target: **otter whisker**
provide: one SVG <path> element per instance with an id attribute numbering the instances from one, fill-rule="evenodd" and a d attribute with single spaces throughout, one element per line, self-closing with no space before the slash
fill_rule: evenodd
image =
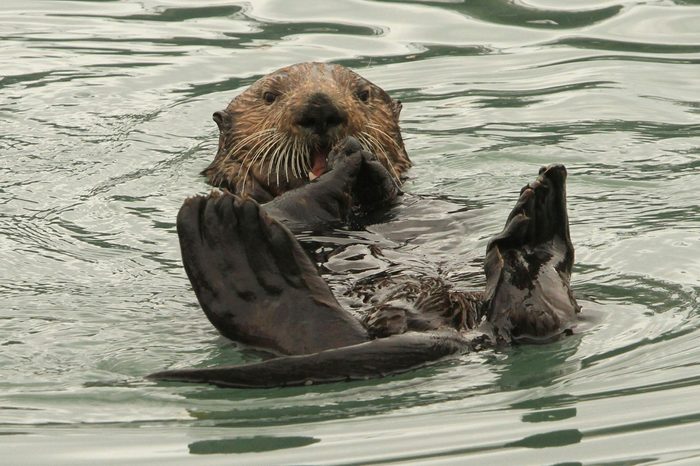
<path id="1" fill-rule="evenodd" d="M 292 158 L 291 160 L 293 176 L 299 179 L 300 175 L 300 169 L 298 161 L 298 150 L 299 152 L 298 138 L 294 138 L 292 144 L 289 145 L 292 147 Z"/>
<path id="2" fill-rule="evenodd" d="M 264 165 L 270 151 L 278 144 L 283 137 L 280 133 L 275 133 L 271 138 L 254 146 L 253 150 L 249 152 L 243 160 L 248 163 L 244 177 L 244 182 L 241 194 L 245 194 L 245 188 L 250 170 L 258 160 Z M 268 176 L 268 184 L 269 182 L 269 174 Z"/>
<path id="3" fill-rule="evenodd" d="M 394 178 L 394 182 L 398 188 L 401 179 L 396 171 L 396 169 L 389 158 L 389 156 L 383 148 L 381 143 L 377 139 L 374 135 L 368 133 L 363 131 L 361 134 L 369 142 L 371 147 L 374 149 L 373 152 L 377 157 L 382 156 L 386 162 L 386 166 L 391 169 L 392 174 L 392 178 Z"/>
<path id="4" fill-rule="evenodd" d="M 290 157 L 289 164 L 292 171 L 292 176 L 296 178 L 300 177 L 299 173 L 298 158 L 298 145 L 295 137 L 290 144 Z"/>
<path id="5" fill-rule="evenodd" d="M 366 150 L 369 152 L 373 153 L 375 152 L 373 144 L 365 137 L 364 133 L 358 133 L 353 136 L 361 143 L 361 144 L 364 150 Z"/>
<path id="6" fill-rule="evenodd" d="M 260 137 L 260 133 L 256 132 L 245 137 L 235 142 L 235 143 L 227 152 L 225 156 L 225 160 L 230 158 L 244 146 L 248 143 Z"/>
<path id="7" fill-rule="evenodd" d="M 263 136 L 267 135 L 267 134 L 276 132 L 276 128 L 268 128 L 254 133 L 243 138 L 235 143 L 232 148 L 228 151 L 224 157 L 223 161 L 225 161 L 232 157 L 235 159 L 236 158 L 234 155 L 249 143 L 256 140 L 264 141 Z"/>
<path id="8" fill-rule="evenodd" d="M 283 146 L 283 151 L 280 151 L 276 153 L 274 158 L 273 161 L 277 160 L 276 161 L 276 165 L 275 169 L 276 175 L 276 180 L 277 186 L 279 189 L 280 183 L 280 169 L 281 163 L 284 157 L 284 155 L 289 149 L 288 143 Z M 288 136 L 286 139 L 288 140 Z"/>
<path id="9" fill-rule="evenodd" d="M 297 172 L 296 160 L 297 154 L 297 149 L 296 138 L 291 138 L 289 145 L 287 156 L 285 163 L 286 169 L 291 170 L 292 177 L 298 177 Z M 290 180 L 289 176 L 287 176 L 288 183 Z"/>
<path id="10" fill-rule="evenodd" d="M 256 157 L 259 152 L 259 147 L 260 143 L 258 141 L 245 155 L 241 161 L 241 167 L 246 167 L 246 170 L 243 176 L 242 181 L 241 195 L 245 195 L 246 187 L 248 180 L 248 175 L 252 167 Z"/>
<path id="11" fill-rule="evenodd" d="M 285 178 L 286 182 L 290 181 L 289 172 L 291 168 L 293 175 L 293 168 L 292 164 L 294 151 L 294 147 L 292 142 L 292 138 L 290 137 L 285 148 L 284 155 L 282 162 L 285 172 Z"/>
<path id="12" fill-rule="evenodd" d="M 285 178 L 287 182 L 288 183 L 290 179 L 289 176 L 289 169 L 291 164 L 289 159 L 292 155 L 291 153 L 292 149 L 292 145 L 288 142 L 285 147 L 284 155 L 283 164 L 285 171 Z"/>
<path id="13" fill-rule="evenodd" d="M 274 134 L 270 139 L 266 140 L 259 144 L 252 150 L 251 150 L 249 158 L 251 159 L 251 164 L 258 160 L 263 164 L 269 152 L 276 144 L 282 137 L 278 134 Z"/>
<path id="14" fill-rule="evenodd" d="M 272 173 L 274 169 L 275 161 L 279 158 L 280 154 L 280 150 L 279 145 L 273 149 L 270 149 L 270 151 L 265 153 L 265 157 L 261 163 L 263 163 L 267 169 L 267 184 L 270 185 L 270 178 L 272 177 Z M 279 173 L 277 176 L 278 181 L 277 183 L 279 186 Z M 280 140 L 284 142 L 284 137 L 281 137 Z"/>
<path id="15" fill-rule="evenodd" d="M 246 192 L 245 191 L 245 185 L 248 178 L 248 174 L 251 168 L 259 158 L 264 157 L 264 153 L 270 144 L 270 140 L 258 139 L 253 146 L 249 148 L 249 149 L 244 156 L 240 161 L 242 166 L 247 165 L 247 169 L 243 179 L 244 180 L 243 185 L 242 193 Z M 274 140 L 274 135 L 271 139 Z"/>
<path id="16" fill-rule="evenodd" d="M 283 145 L 287 143 L 288 137 L 284 134 L 278 133 L 275 139 L 271 142 L 269 146 L 266 150 L 264 156 L 261 160 L 261 164 L 267 165 L 267 183 L 270 184 L 270 178 L 272 174 L 272 168 L 276 160 L 277 160 L 281 157 L 281 153 L 279 151 L 280 146 L 284 147 Z"/>
<path id="17" fill-rule="evenodd" d="M 385 136 L 382 139 L 392 144 L 396 149 L 401 150 L 400 146 L 399 145 L 394 138 L 393 138 L 382 129 L 375 124 L 371 123 L 367 123 L 367 127 L 372 129 L 377 133 L 382 134 L 380 135 Z"/>
<path id="18" fill-rule="evenodd" d="M 357 137 L 371 148 L 371 152 L 375 154 L 378 157 L 382 156 L 386 162 L 385 167 L 388 167 L 392 173 L 392 178 L 396 186 L 400 188 L 400 178 L 386 152 L 382 148 L 382 144 L 372 135 L 366 132 L 361 132 L 363 133 L 358 133 Z"/>
<path id="19" fill-rule="evenodd" d="M 288 170 L 292 170 L 292 176 L 300 179 L 303 175 L 301 166 L 299 162 L 300 157 L 303 156 L 304 150 L 304 146 L 299 137 L 292 137 L 291 136 L 285 151 L 285 157 L 284 164 L 288 183 L 290 180 Z"/>
<path id="20" fill-rule="evenodd" d="M 310 167 L 307 168 L 307 160 L 309 156 L 308 153 L 308 149 L 305 144 L 302 143 L 301 139 L 297 137 L 295 140 L 295 152 L 296 156 L 295 158 L 297 170 L 297 177 L 302 178 L 308 175 L 309 170 L 310 172 Z"/>
<path id="21" fill-rule="evenodd" d="M 240 159 L 241 164 L 254 160 L 256 157 L 264 147 L 268 141 L 261 138 L 258 138 L 251 147 L 249 147 L 242 159 Z"/>
<path id="22" fill-rule="evenodd" d="M 311 152 L 308 146 L 302 142 L 300 142 L 301 149 L 300 154 L 300 158 L 302 165 L 302 175 L 307 177 L 312 168 Z"/>
<path id="23" fill-rule="evenodd" d="M 289 167 L 288 163 L 290 147 L 286 147 L 282 154 L 281 161 L 281 169 L 277 176 L 282 176 L 282 181 L 289 180 Z"/>

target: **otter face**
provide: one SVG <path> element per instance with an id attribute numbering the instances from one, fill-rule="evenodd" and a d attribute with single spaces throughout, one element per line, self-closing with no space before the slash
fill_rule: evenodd
<path id="1" fill-rule="evenodd" d="M 399 183 L 402 175 L 411 165 L 405 150 L 398 123 L 401 104 L 391 99 L 385 91 L 345 67 L 318 63 L 303 63 L 283 68 L 260 79 L 232 101 L 224 111 L 216 112 L 213 117 L 220 129 L 219 149 L 215 160 L 204 172 L 212 185 L 225 187 L 240 194 L 247 194 L 264 201 L 309 182 L 321 175 L 327 170 L 327 157 L 333 147 L 349 135 L 355 137 L 367 151 L 373 153 Z"/>

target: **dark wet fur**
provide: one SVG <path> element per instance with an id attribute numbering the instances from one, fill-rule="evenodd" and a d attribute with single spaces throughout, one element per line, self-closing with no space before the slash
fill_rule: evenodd
<path id="1" fill-rule="evenodd" d="M 574 258 L 574 250 L 570 238 L 565 189 L 566 169 L 560 164 L 541 169 L 537 180 L 522 189 L 519 200 L 509 216 L 503 232 L 493 238 L 487 247 L 485 270 L 487 278 L 485 302 L 485 315 L 494 329 L 495 336 L 500 342 L 521 341 L 546 341 L 560 335 L 563 329 L 570 328 L 580 309 L 570 288 L 570 279 Z"/>

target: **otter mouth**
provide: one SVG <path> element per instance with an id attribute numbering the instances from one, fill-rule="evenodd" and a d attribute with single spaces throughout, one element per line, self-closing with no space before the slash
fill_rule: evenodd
<path id="1" fill-rule="evenodd" d="M 327 171 L 328 165 L 328 156 L 331 150 L 329 145 L 324 145 L 314 149 L 311 154 L 311 162 L 310 160 L 311 169 L 308 174 L 309 181 L 312 181 L 319 177 Z"/>

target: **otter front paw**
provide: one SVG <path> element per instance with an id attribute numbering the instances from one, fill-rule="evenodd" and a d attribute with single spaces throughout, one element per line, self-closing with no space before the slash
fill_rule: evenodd
<path id="1" fill-rule="evenodd" d="M 356 148 L 350 140 L 348 144 L 340 143 L 328 156 L 328 171 L 308 184 L 296 189 L 287 192 L 264 205 L 264 210 L 273 217 L 281 221 L 290 229 L 297 232 L 312 229 L 317 229 L 347 223 L 353 204 L 353 188 L 363 163 L 363 156 L 358 145 Z"/>
<path id="2" fill-rule="evenodd" d="M 389 205 L 402 193 L 399 187 L 399 180 L 388 171 L 375 154 L 364 150 L 358 140 L 353 137 L 347 137 L 333 149 L 329 156 L 329 166 L 333 171 L 337 165 L 340 170 L 346 169 L 343 164 L 347 162 L 347 158 L 358 153 L 362 156 L 361 165 L 356 175 L 352 190 L 353 209 L 361 213 L 368 213 Z"/>
<path id="3" fill-rule="evenodd" d="M 287 192 L 264 205 L 264 210 L 296 232 L 348 223 L 351 213 L 368 213 L 392 203 L 401 192 L 396 180 L 378 160 L 376 156 L 364 150 L 358 140 L 352 137 L 347 137 L 335 146 L 328 155 L 327 166 L 328 170 L 308 184 Z"/>
<path id="4" fill-rule="evenodd" d="M 352 194 L 352 188 L 362 163 L 362 155 L 358 152 L 342 159 L 336 164 L 335 168 L 314 181 L 297 189 L 287 192 L 264 205 L 263 209 L 274 218 L 282 222 L 290 229 L 295 232 L 318 229 L 347 223 L 350 215 L 353 203 Z"/>

